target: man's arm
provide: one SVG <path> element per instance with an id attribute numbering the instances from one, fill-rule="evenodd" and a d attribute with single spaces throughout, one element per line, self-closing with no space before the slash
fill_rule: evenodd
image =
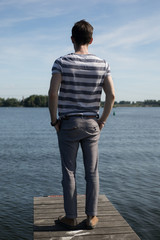
<path id="1" fill-rule="evenodd" d="M 48 102 L 50 114 L 51 120 L 52 123 L 56 123 L 57 117 L 58 100 L 58 92 L 61 82 L 61 75 L 60 73 L 57 73 L 53 74 L 51 79 L 49 91 L 48 93 L 49 97 L 49 102 Z M 59 129 L 59 126 L 58 121 L 56 125 L 55 124 L 55 128 L 58 132 Z"/>
<path id="2" fill-rule="evenodd" d="M 106 97 L 105 95 L 105 99 L 104 108 L 102 114 L 99 120 L 98 119 L 98 123 L 101 131 L 102 127 L 103 128 L 106 121 L 109 115 L 114 103 L 115 97 L 115 93 L 112 77 L 110 76 L 106 76 L 104 80 L 103 89 L 105 93 Z"/>

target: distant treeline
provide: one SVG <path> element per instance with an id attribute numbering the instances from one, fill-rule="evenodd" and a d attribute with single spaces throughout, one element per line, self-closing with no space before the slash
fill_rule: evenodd
<path id="1" fill-rule="evenodd" d="M 144 101 L 135 101 L 137 102 L 132 101 L 132 102 L 128 101 L 124 101 L 116 102 L 115 100 L 114 106 L 117 107 L 160 107 L 160 100 L 156 101 L 158 100 L 146 100 Z"/>
<path id="2" fill-rule="evenodd" d="M 0 107 L 48 107 L 48 96 L 38 95 L 32 95 L 30 96 L 21 100 L 17 100 L 16 98 L 11 98 L 3 99 L 5 98 L 0 98 Z M 146 106 L 155 107 L 160 107 L 160 100 L 156 101 L 157 100 L 147 100 L 143 101 L 138 101 L 134 102 L 126 101 L 118 101 L 120 102 L 115 101 L 114 106 L 115 107 L 148 107 Z M 101 104 L 102 108 L 104 106 L 104 102 L 102 100 Z"/>
<path id="3" fill-rule="evenodd" d="M 21 99 L 23 100 L 18 100 L 15 98 L 8 98 L 6 99 L 0 98 L 0 107 L 47 107 L 48 105 L 48 96 L 38 95 L 32 95 L 26 98 Z"/>

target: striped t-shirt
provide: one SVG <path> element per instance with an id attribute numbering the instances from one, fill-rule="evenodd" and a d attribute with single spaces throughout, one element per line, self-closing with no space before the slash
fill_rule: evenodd
<path id="1" fill-rule="evenodd" d="M 83 55 L 72 53 L 59 58 L 54 62 L 52 69 L 52 74 L 57 73 L 61 73 L 62 77 L 62 80 L 59 93 L 58 102 L 58 110 L 59 116 L 70 114 L 86 113 L 98 115 L 99 111 L 100 103 L 104 77 L 110 75 L 110 68 L 108 63 L 104 60 L 94 55 L 90 54 Z"/>

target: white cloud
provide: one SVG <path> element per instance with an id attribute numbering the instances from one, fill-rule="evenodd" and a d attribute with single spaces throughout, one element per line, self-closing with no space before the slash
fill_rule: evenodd
<path id="1" fill-rule="evenodd" d="M 95 44 L 97 45 L 106 43 L 107 48 L 112 48 L 122 46 L 120 47 L 127 48 L 132 47 L 137 45 L 148 44 L 158 40 L 160 40 L 160 24 L 159 26 L 160 19 L 160 15 L 156 15 L 156 16 L 149 17 L 147 18 L 141 19 L 128 23 L 125 25 L 116 29 L 109 33 L 103 33 L 96 37 L 95 40 Z"/>
<path id="2" fill-rule="evenodd" d="M 17 0 L 9 0 L 5 1 L 1 0 L 0 5 L 0 12 L 3 12 L 0 16 L 0 27 L 8 27 L 16 25 L 16 24 L 38 19 L 42 20 L 44 18 L 54 18 L 58 16 L 63 16 L 73 11 L 74 6 L 72 5 L 69 7 L 65 5 L 68 3 L 62 0 L 47 1 L 37 0 L 25 0 L 21 1 Z"/>

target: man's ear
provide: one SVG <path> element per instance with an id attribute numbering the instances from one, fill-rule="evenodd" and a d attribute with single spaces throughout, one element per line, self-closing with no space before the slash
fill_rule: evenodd
<path id="1" fill-rule="evenodd" d="M 71 40 L 74 45 L 75 41 L 73 37 L 71 35 Z"/>
<path id="2" fill-rule="evenodd" d="M 93 40 L 93 39 L 92 37 L 89 43 L 90 44 L 92 44 Z"/>

